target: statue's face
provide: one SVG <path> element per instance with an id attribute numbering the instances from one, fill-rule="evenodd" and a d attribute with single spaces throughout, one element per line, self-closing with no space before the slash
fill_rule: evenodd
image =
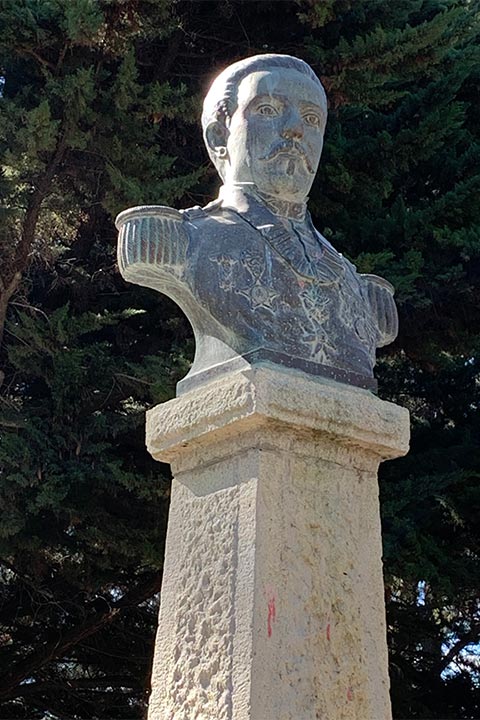
<path id="1" fill-rule="evenodd" d="M 292 201 L 301 201 L 305 199 L 312 185 L 321 155 L 326 118 L 321 91 L 313 80 L 293 69 L 274 68 L 266 71 L 254 72 L 241 81 L 238 90 L 238 104 L 231 120 L 227 145 L 228 157 L 225 182 L 253 182 L 259 190 Z"/>

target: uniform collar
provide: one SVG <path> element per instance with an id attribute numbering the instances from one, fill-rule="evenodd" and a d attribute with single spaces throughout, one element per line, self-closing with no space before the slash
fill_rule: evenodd
<path id="1" fill-rule="evenodd" d="M 276 196 L 262 193 L 257 190 L 256 194 L 259 199 L 264 202 L 269 209 L 276 215 L 294 221 L 304 221 L 307 209 L 306 202 L 302 203 L 298 203 L 280 199 Z"/>
<path id="2" fill-rule="evenodd" d="M 307 234 L 302 233 L 301 239 L 298 231 L 299 227 L 295 228 L 281 216 L 277 215 L 274 211 L 258 193 L 253 183 L 224 187 L 220 190 L 219 197 L 222 207 L 232 210 L 247 223 L 258 231 L 270 247 L 283 258 L 298 275 L 328 285 L 337 284 L 345 272 L 345 261 L 314 228 L 308 213 L 305 217 L 304 229 L 309 229 Z"/>
<path id="3" fill-rule="evenodd" d="M 301 203 L 290 202 L 266 193 L 260 192 L 253 183 L 237 183 L 226 186 L 222 186 L 219 193 L 219 198 L 224 206 L 233 208 L 242 213 L 248 212 L 251 196 L 261 204 L 267 207 L 275 216 L 286 219 L 303 222 L 305 218 L 307 210 L 307 202 Z"/>

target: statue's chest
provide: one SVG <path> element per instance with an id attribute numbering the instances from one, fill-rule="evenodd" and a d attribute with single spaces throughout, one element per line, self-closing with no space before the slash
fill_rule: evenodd
<path id="1" fill-rule="evenodd" d="M 352 265 L 333 250 L 330 255 L 319 246 L 316 258 L 311 250 L 308 254 L 296 238 L 290 238 L 294 246 L 289 246 L 285 237 L 281 238 L 281 248 L 259 233 L 237 233 L 227 229 L 211 238 L 206 233 L 195 247 L 192 243 L 192 253 L 187 265 L 187 278 L 192 292 L 207 313 L 237 338 L 244 349 L 261 347 L 316 362 L 358 372 L 371 372 L 378 331 L 372 321 L 371 311 L 361 279 Z"/>
<path id="2" fill-rule="evenodd" d="M 224 235 L 220 234 L 214 241 L 204 239 L 190 266 L 194 269 L 191 279 L 195 293 L 206 307 L 217 316 L 227 315 L 230 321 L 235 313 L 249 324 L 272 323 L 281 319 L 294 329 L 296 318 L 304 325 L 324 325 L 332 322 L 350 325 L 353 321 L 352 304 L 357 316 L 362 314 L 361 307 L 364 303 L 361 286 L 351 267 L 341 256 L 329 257 L 319 244 L 315 246 L 312 241 L 307 247 L 295 236 L 283 237 L 276 248 L 274 237 L 271 242 L 259 233 L 243 234 L 229 233 L 227 228 Z"/>

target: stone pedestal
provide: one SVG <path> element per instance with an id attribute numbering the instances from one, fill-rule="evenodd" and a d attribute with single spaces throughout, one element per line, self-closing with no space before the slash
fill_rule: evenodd
<path id="1" fill-rule="evenodd" d="M 377 473 L 380 461 L 405 454 L 408 447 L 408 411 L 379 399 L 368 391 L 267 365 L 232 373 L 149 411 L 147 421 L 147 444 L 154 458 L 171 463 L 174 476 L 158 630 L 148 720 L 389 720 L 390 712 Z"/>

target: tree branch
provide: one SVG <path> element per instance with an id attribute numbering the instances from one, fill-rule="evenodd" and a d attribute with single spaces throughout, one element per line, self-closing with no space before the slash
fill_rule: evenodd
<path id="1" fill-rule="evenodd" d="M 30 48 L 25 47 L 21 47 L 17 49 L 18 54 L 24 56 L 33 58 L 39 62 L 42 66 L 47 67 L 51 70 L 55 69 L 55 65 L 51 62 L 47 60 L 34 50 Z"/>
<path id="2" fill-rule="evenodd" d="M 0 294 L 0 346 L 2 342 L 7 310 L 10 299 L 19 287 L 23 273 L 26 269 L 34 238 L 39 215 L 42 204 L 49 191 L 58 168 L 63 159 L 66 148 L 66 132 L 64 131 L 59 137 L 53 156 L 44 174 L 38 181 L 35 189 L 29 198 L 24 218 L 20 239 L 15 249 L 9 277 L 2 279 Z"/>
<path id="3" fill-rule="evenodd" d="M 446 655 L 444 655 L 439 665 L 439 673 L 441 674 L 458 655 L 464 648 L 473 642 L 478 642 L 478 639 L 480 631 L 480 623 L 476 623 L 471 627 L 470 631 L 457 642 L 453 646 Z"/>
<path id="4" fill-rule="evenodd" d="M 148 599 L 160 590 L 161 582 L 161 574 L 147 574 L 139 585 L 127 593 L 119 600 L 106 605 L 107 609 L 88 618 L 84 622 L 68 631 L 56 641 L 46 643 L 15 665 L 0 678 L 0 700 L 12 699 L 21 693 L 20 683 L 53 660 L 61 657 L 75 645 L 98 632 L 114 620 L 122 611 L 135 606 Z"/>
<path id="5" fill-rule="evenodd" d="M 133 690 L 135 683 L 133 677 L 124 675 L 125 676 L 118 676 L 91 678 L 65 679 L 64 684 L 59 680 L 49 680 L 29 683 L 20 686 L 15 697 L 25 697 L 34 694 L 45 692 L 60 691 L 63 689 L 71 690 L 72 689 L 96 689 L 114 687 L 120 688 L 125 687 Z"/>

